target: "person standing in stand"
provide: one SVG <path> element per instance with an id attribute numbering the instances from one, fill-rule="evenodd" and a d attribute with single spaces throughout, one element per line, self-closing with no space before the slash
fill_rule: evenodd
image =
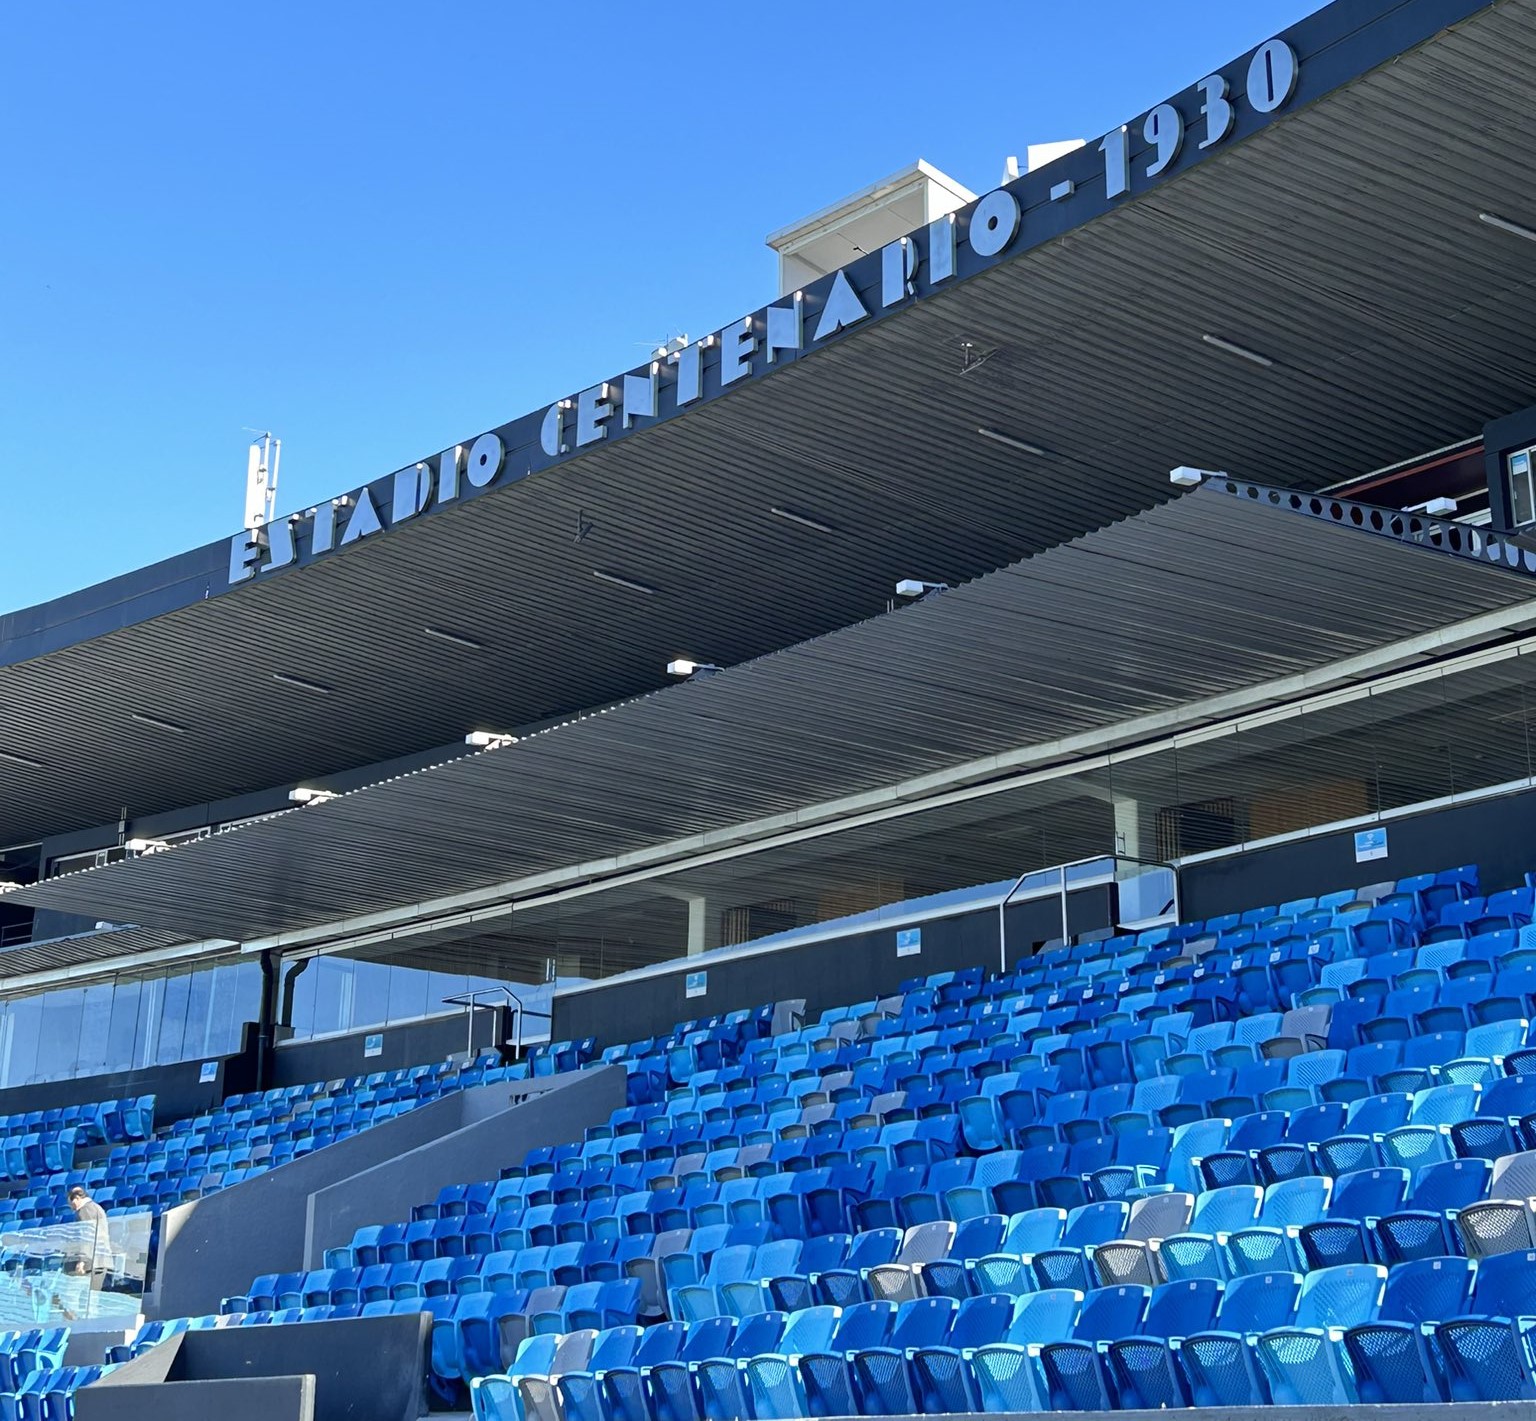
<path id="1" fill-rule="evenodd" d="M 73 1271 L 89 1273 L 91 1291 L 101 1291 L 112 1262 L 108 1215 L 83 1187 L 77 1185 L 70 1188 L 67 1194 L 67 1203 L 75 1215 L 77 1222 L 90 1230 L 89 1252 L 82 1255 Z"/>

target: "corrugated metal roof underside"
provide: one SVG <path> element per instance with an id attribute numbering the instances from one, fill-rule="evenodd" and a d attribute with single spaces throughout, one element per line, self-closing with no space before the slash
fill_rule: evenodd
<path id="1" fill-rule="evenodd" d="M 173 930 L 127 926 L 47 940 L 10 948 L 0 952 L 0 981 L 58 969 L 124 959 L 193 941 L 187 934 Z"/>
<path id="2" fill-rule="evenodd" d="M 1506 1 L 1074 234 L 937 295 L 656 429 L 294 573 L 0 672 L 0 746 L 42 762 L 39 771 L 0 760 L 0 844 L 174 808 L 354 767 L 452 741 L 469 729 L 523 724 L 654 689 L 677 654 L 733 665 L 881 610 L 900 576 L 959 582 L 1164 499 L 1168 467 L 1187 462 L 1291 487 L 1314 487 L 1446 444 L 1527 403 L 1536 380 L 1536 247 L 1478 223 L 1489 208 L 1532 223 L 1527 135 L 1536 128 L 1536 3 Z M 1263 370 L 1200 343 L 1207 331 L 1255 348 L 1277 362 Z M 979 426 L 1000 427 L 1053 452 L 1038 459 L 976 437 Z M 803 511 L 837 530 L 823 535 L 771 515 L 774 505 Z M 482 640 L 478 653 L 431 640 L 427 624 Z M 648 597 L 597 580 L 605 569 L 658 589 Z M 185 725 L 184 735 L 158 731 L 130 718 L 135 709 Z M 332 687 L 329 697 L 273 681 L 279 671 Z M 962 341 L 987 357 L 963 374 Z M 596 526 L 576 542 L 578 514 Z"/>
<path id="3" fill-rule="evenodd" d="M 1211 487 L 917 604 L 705 679 L 679 685 L 518 742 L 132 862 L 53 879 L 15 893 L 13 901 L 242 941 L 580 865 L 775 816 L 1180 707 L 1371 652 L 1439 627 L 1536 597 L 1532 574 L 1321 519 L 1257 498 Z"/>

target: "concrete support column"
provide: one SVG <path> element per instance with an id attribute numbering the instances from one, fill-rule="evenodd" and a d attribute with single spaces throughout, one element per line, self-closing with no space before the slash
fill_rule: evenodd
<path id="1" fill-rule="evenodd" d="M 684 899 L 687 905 L 687 939 L 686 954 L 691 957 L 718 946 L 718 930 L 715 916 L 711 913 L 709 901 L 704 895 L 687 894 Z"/>

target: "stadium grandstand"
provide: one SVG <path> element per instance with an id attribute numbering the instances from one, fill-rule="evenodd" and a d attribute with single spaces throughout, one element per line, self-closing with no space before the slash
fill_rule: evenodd
<path id="1" fill-rule="evenodd" d="M 1530 180 L 1536 0 L 1339 0 L 1122 125 L 977 195 L 922 162 L 777 234 L 778 294 L 717 331 L 301 511 L 0 621 L 0 1416 L 36 1421 L 415 1421 L 776 1421 L 802 1417 L 1373 1405 L 1403 1419 L 1536 1400 L 1536 671 L 1536 200 Z"/>

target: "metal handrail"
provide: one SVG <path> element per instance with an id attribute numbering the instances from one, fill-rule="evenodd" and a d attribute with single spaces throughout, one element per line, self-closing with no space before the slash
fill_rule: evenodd
<path id="1" fill-rule="evenodd" d="M 505 985 L 477 989 L 467 993 L 448 996 L 442 999 L 445 1005 L 466 1005 L 468 1033 L 466 1053 L 469 1060 L 474 1060 L 474 1012 L 481 1003 L 480 998 L 502 996 L 513 1011 L 513 1049 L 519 1060 L 522 1055 L 522 1031 L 526 1009 L 521 999 Z"/>
<path id="2" fill-rule="evenodd" d="M 1118 867 L 1121 862 L 1171 870 L 1173 875 L 1175 896 L 1173 905 L 1176 915 L 1178 908 L 1178 872 L 1175 865 L 1123 853 L 1102 853 L 1044 868 L 1026 871 L 1015 880 L 998 905 L 999 949 L 999 970 L 1006 974 L 1006 907 L 1028 880 L 1046 873 L 1057 873 L 1061 912 L 1062 941 L 1068 941 L 1068 895 L 1071 888 L 1092 887 L 1094 883 L 1067 883 L 1068 871 L 1089 864 L 1104 863 L 1109 865 L 1108 880 L 1118 882 Z"/>
<path id="3" fill-rule="evenodd" d="M 1064 940 L 1068 937 L 1067 886 L 1067 870 L 1088 864 L 1107 862 L 1111 865 L 1110 874 L 1113 878 L 1114 855 L 1098 854 L 1046 868 L 1026 871 L 1017 878 L 998 905 L 999 939 L 999 971 L 1006 974 L 1006 909 L 1008 904 L 1028 880 L 1040 874 L 1055 871 L 1059 877 L 1059 890 L 1061 902 L 1062 935 Z"/>

